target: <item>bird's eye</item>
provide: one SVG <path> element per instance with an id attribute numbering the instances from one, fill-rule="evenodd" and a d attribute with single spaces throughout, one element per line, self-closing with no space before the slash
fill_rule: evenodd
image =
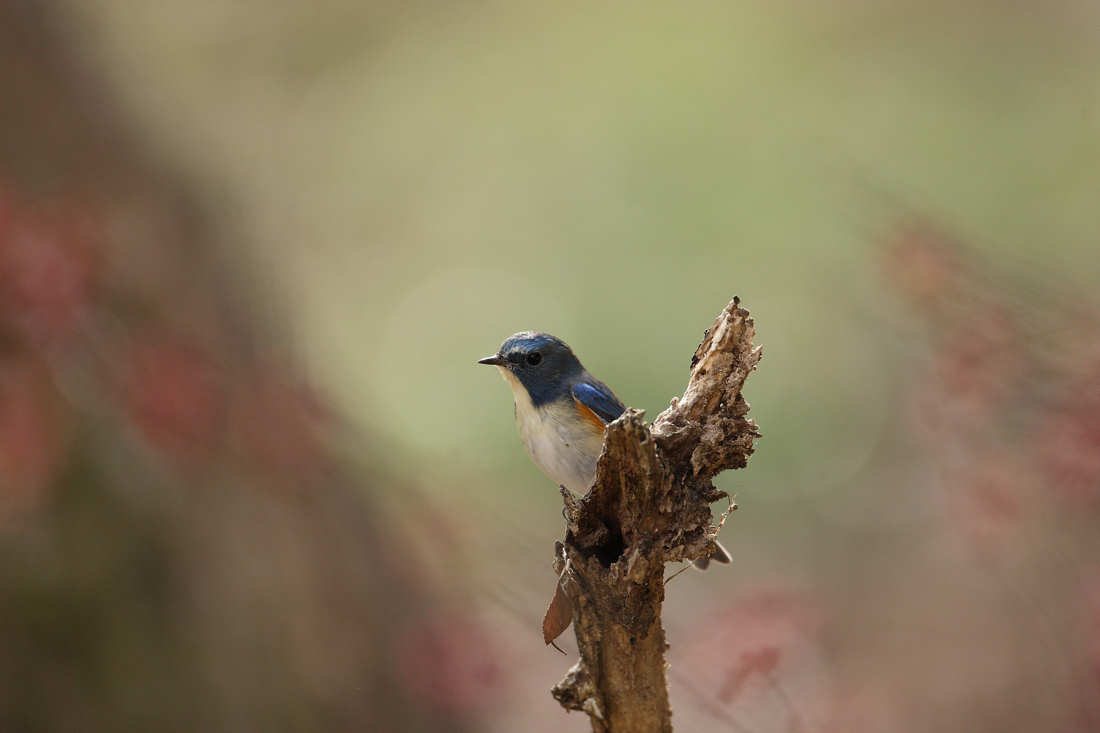
<path id="1" fill-rule="evenodd" d="M 542 355 L 538 352 L 533 352 L 527 355 L 526 360 L 527 364 L 531 366 L 535 366 L 540 363 L 542 359 Z"/>

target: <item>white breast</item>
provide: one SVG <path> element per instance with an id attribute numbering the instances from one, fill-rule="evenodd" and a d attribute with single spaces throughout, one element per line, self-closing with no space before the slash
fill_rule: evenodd
<path id="1" fill-rule="evenodd" d="M 501 368 L 502 375 L 512 388 L 515 400 L 515 417 L 521 438 L 534 463 L 555 482 L 576 493 L 585 493 L 594 480 L 597 460 L 602 447 L 603 437 L 577 418 L 575 407 L 570 404 L 560 405 L 550 404 L 535 409 L 526 390 L 508 370 Z"/>

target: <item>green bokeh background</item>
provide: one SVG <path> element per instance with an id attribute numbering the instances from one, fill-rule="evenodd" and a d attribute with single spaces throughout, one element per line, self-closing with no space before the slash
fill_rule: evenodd
<path id="1" fill-rule="evenodd" d="M 254 265 L 289 295 L 288 317 L 319 380 L 389 447 L 396 463 L 410 462 L 441 497 L 469 484 L 492 501 L 556 504 L 557 496 L 523 454 L 510 420 L 510 396 L 494 375 L 471 365 L 513 331 L 532 328 L 558 333 L 628 403 L 655 415 L 684 385 L 688 359 L 705 326 L 734 293 L 756 316 L 766 359 L 745 390 L 765 437 L 747 473 L 723 480 L 757 516 L 777 521 L 820 487 L 837 486 L 862 464 L 890 410 L 892 375 L 905 368 L 899 307 L 875 264 L 874 240 L 911 207 L 942 220 L 1006 270 L 1033 270 L 1084 287 L 1100 278 L 1095 192 L 1100 188 L 1100 45 L 1096 44 L 1097 10 L 1090 4 L 802 2 L 543 4 L 360 3 L 332 0 L 303 4 L 193 2 L 170 7 L 101 1 L 75 4 L 78 37 L 108 70 L 152 138 L 192 173 L 255 249 Z"/>
<path id="2" fill-rule="evenodd" d="M 823 522 L 860 522 L 857 497 L 845 493 L 891 423 L 897 390 L 923 335 L 877 266 L 875 242 L 912 210 L 928 215 L 962 237 L 996 270 L 1083 291 L 1100 280 L 1096 193 L 1100 186 L 1100 13 L 1094 3 L 893 2 L 477 3 L 364 3 L 336 0 L 291 4 L 199 0 L 173 5 L 75 1 L 74 40 L 107 71 L 149 139 L 198 183 L 241 241 L 253 242 L 250 264 L 286 294 L 288 320 L 316 377 L 399 469 L 441 502 L 468 500 L 515 520 L 544 556 L 560 528 L 557 492 L 525 457 L 511 420 L 511 396 L 495 374 L 473 364 L 517 329 L 540 329 L 560 335 L 624 401 L 655 416 L 685 384 L 690 356 L 704 329 L 734 294 L 754 313 L 765 359 L 744 390 L 764 436 L 747 470 L 721 478 L 743 508 L 724 538 L 748 576 L 784 563 L 809 574 L 824 544 L 850 535 L 814 532 Z"/>

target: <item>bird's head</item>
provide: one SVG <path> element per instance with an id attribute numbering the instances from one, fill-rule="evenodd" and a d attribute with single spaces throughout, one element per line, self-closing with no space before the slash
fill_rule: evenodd
<path id="1" fill-rule="evenodd" d="M 536 407 L 569 392 L 571 385 L 585 370 L 568 345 L 556 337 L 542 332 L 524 331 L 515 334 L 504 341 L 496 354 L 480 360 L 476 363 L 497 366 L 514 391 L 521 388 L 525 390 Z"/>

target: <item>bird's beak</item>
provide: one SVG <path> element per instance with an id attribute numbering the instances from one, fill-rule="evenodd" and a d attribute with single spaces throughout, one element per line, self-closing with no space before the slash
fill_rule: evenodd
<path id="1" fill-rule="evenodd" d="M 498 366 L 501 366 L 505 364 L 505 361 L 498 355 L 488 356 L 477 361 L 478 364 Z"/>

